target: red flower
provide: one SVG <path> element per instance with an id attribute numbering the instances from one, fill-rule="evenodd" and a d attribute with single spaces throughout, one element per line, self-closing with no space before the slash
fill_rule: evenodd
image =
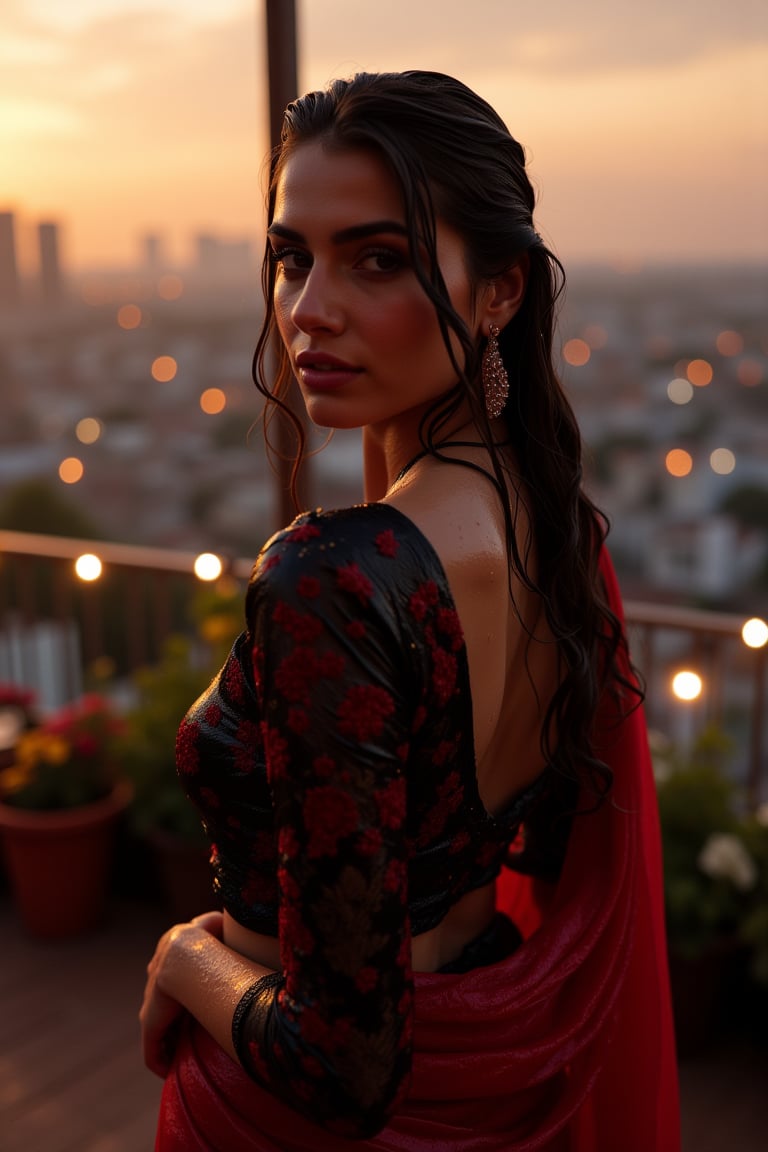
<path id="1" fill-rule="evenodd" d="M 338 841 L 357 829 L 359 821 L 359 816 L 356 804 L 349 794 L 331 786 L 320 786 L 307 790 L 303 808 L 303 818 L 305 827 L 310 836 L 306 851 L 310 858 L 336 855 L 338 848 Z"/>
<path id="2" fill-rule="evenodd" d="M 394 712 L 394 702 L 391 696 L 386 690 L 375 685 L 353 685 L 347 691 L 337 711 L 338 724 L 340 732 L 361 742 L 379 736 L 383 729 L 385 719 Z"/>
<path id="3" fill-rule="evenodd" d="M 375 543 L 380 555 L 390 558 L 395 558 L 400 545 L 396 538 L 392 529 L 386 529 L 377 535 L 375 539 Z"/>
<path id="4" fill-rule="evenodd" d="M 319 579 L 315 577 L 305 575 L 301 577 L 297 585 L 297 591 L 300 596 L 309 599 L 315 599 L 320 595 L 321 589 L 321 585 Z"/>
<path id="5" fill-rule="evenodd" d="M 336 570 L 337 584 L 339 588 L 356 596 L 363 604 L 367 603 L 373 590 L 373 586 L 369 578 L 361 571 L 356 563 L 352 562 L 346 566 Z"/>
<path id="6" fill-rule="evenodd" d="M 395 779 L 390 781 L 386 787 L 375 794 L 375 798 L 381 822 L 384 827 L 394 829 L 398 828 L 404 819 L 406 806 L 405 799 L 405 787 L 402 779 Z"/>

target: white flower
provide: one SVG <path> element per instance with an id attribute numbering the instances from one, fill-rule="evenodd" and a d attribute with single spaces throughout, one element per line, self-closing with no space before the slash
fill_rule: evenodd
<path id="1" fill-rule="evenodd" d="M 732 834 L 718 833 L 709 836 L 698 857 L 697 863 L 702 872 L 713 878 L 722 877 L 728 879 L 739 890 L 746 891 L 754 887 L 757 881 L 757 870 L 754 862 L 741 839 Z"/>

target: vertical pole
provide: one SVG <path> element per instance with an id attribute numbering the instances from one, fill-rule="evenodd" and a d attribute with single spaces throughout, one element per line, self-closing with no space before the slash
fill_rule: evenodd
<path id="1" fill-rule="evenodd" d="M 274 148 L 279 144 L 284 109 L 298 94 L 296 16 L 295 0 L 266 0 L 266 30 L 268 78 L 270 147 Z M 295 443 L 293 434 L 287 420 L 278 415 L 272 426 L 272 435 L 277 457 L 275 461 L 277 490 L 275 504 L 276 530 L 285 526 L 293 519 L 295 512 L 289 489 Z M 285 399 L 295 413 L 303 418 L 301 401 L 293 384 Z M 306 480 L 306 463 L 301 470 Z M 272 364 L 275 359 L 273 349 Z"/>

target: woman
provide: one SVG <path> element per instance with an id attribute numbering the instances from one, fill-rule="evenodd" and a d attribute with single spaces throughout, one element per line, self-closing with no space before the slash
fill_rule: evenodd
<path id="1" fill-rule="evenodd" d="M 294 373 L 310 419 L 321 427 L 363 429 L 365 505 L 303 515 L 262 549 L 248 589 L 245 629 L 222 672 L 179 729 L 178 770 L 211 835 L 217 888 L 224 908 L 166 932 L 151 961 L 142 1014 L 145 1062 L 165 1079 L 157 1149 L 492 1149 L 673 1150 L 678 1147 L 675 1068 L 666 974 L 657 823 L 639 694 L 627 656 L 601 519 L 581 489 L 579 433 L 551 362 L 559 266 L 533 227 L 533 194 L 521 150 L 494 111 L 460 82 L 430 72 L 356 76 L 296 101 L 286 111 L 281 145 L 272 158 L 265 271 L 266 318 L 255 361 L 258 386 L 280 410 Z M 277 332 L 281 343 L 276 380 L 267 379 L 267 352 Z"/>

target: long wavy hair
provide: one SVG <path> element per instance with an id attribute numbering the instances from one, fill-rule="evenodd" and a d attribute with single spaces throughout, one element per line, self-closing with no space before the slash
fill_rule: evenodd
<path id="1" fill-rule="evenodd" d="M 577 423 L 553 363 L 556 305 L 566 283 L 562 266 L 537 233 L 533 221 L 535 194 L 526 170 L 524 151 L 492 107 L 464 84 L 442 73 L 409 71 L 401 73 L 361 73 L 293 101 L 285 111 L 280 145 L 272 152 L 267 203 L 268 224 L 272 222 L 278 181 L 288 158 L 302 143 L 319 140 L 330 150 L 375 149 L 389 166 L 402 192 L 413 271 L 434 307 L 456 374 L 456 385 L 432 405 L 422 420 L 420 434 L 423 450 L 454 465 L 484 472 L 495 486 L 504 514 L 510 573 L 539 595 L 559 651 L 560 679 L 542 726 L 542 752 L 567 777 L 586 783 L 598 799 L 610 790 L 611 773 L 593 751 L 591 735 L 599 699 L 606 686 L 630 705 L 642 697 L 627 662 L 620 624 L 605 602 L 597 561 L 608 523 L 582 490 L 581 441 Z M 527 254 L 527 288 L 520 308 L 498 339 L 511 386 L 503 414 L 508 434 L 503 446 L 494 441 L 485 408 L 480 369 L 482 350 L 451 303 L 437 260 L 436 221 L 438 217 L 463 237 L 470 276 L 475 286 L 495 278 Z M 292 422 L 296 439 L 292 490 L 305 447 L 303 429 L 285 400 L 293 377 L 287 353 L 278 337 L 273 302 L 275 267 L 267 244 L 262 271 L 266 312 L 254 359 L 254 381 L 266 399 L 265 432 L 276 409 Z M 490 472 L 474 463 L 444 456 L 444 428 L 466 399 L 488 454 Z M 521 503 L 531 529 L 525 534 L 516 531 Z"/>

